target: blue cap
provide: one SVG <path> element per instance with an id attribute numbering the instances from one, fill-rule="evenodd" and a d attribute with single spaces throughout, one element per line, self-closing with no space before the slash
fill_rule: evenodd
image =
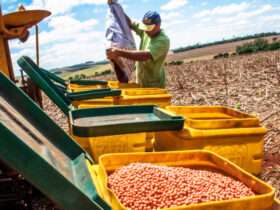
<path id="1" fill-rule="evenodd" d="M 140 28 L 145 31 L 149 31 L 153 30 L 154 26 L 159 24 L 161 23 L 161 19 L 160 14 L 154 11 L 150 11 L 146 13 L 143 18 L 143 24 L 141 24 Z"/>

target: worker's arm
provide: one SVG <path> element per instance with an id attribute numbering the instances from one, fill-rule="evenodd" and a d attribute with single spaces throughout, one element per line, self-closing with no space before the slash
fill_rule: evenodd
<path id="1" fill-rule="evenodd" d="M 130 19 L 131 18 L 126 15 L 128 14 L 125 14 L 126 18 L 127 21 L 129 26 L 137 35 L 142 36 L 143 34 L 143 30 L 139 29 L 139 23 L 135 22 Z"/>
<path id="2" fill-rule="evenodd" d="M 144 31 L 139 28 L 139 23 L 135 22 L 134 22 L 130 20 L 131 21 L 130 24 L 131 24 L 130 27 L 135 33 L 141 37 L 143 36 Z"/>
<path id="3" fill-rule="evenodd" d="M 119 57 L 123 57 L 131 60 L 138 61 L 146 61 L 152 59 L 152 56 L 150 52 L 146 51 L 132 50 L 128 50 L 116 48 L 112 48 L 107 51 L 107 55 L 108 59 L 113 60 L 117 59 Z"/>

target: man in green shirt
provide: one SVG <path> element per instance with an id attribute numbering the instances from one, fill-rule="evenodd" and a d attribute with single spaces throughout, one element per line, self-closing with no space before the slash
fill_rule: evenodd
<path id="1" fill-rule="evenodd" d="M 160 15 L 156 12 L 149 11 L 145 15 L 143 19 L 143 23 L 132 23 L 130 19 L 127 18 L 131 27 L 141 39 L 140 48 L 139 50 L 127 50 L 116 48 L 112 48 L 107 51 L 107 55 L 108 59 L 113 60 L 117 59 L 118 57 L 122 57 L 136 61 L 136 77 L 137 83 L 139 83 L 141 87 L 152 87 L 165 88 L 165 77 L 164 62 L 169 50 L 170 46 L 170 42 L 167 36 L 161 28 L 161 19 Z"/>

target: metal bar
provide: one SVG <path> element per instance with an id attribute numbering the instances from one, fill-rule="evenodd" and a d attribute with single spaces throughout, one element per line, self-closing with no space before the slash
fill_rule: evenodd
<path id="1" fill-rule="evenodd" d="M 40 58 L 39 41 L 39 29 L 38 25 L 35 26 L 36 40 L 36 62 L 39 67 L 40 64 Z M 36 99 L 36 100 L 40 106 L 42 108 L 43 108 L 43 104 L 41 91 L 40 90 L 37 85 L 34 84 L 34 91 L 33 89 Z"/>
<path id="2" fill-rule="evenodd" d="M 36 36 L 36 62 L 38 66 L 40 65 L 39 54 L 40 53 L 39 50 L 39 29 L 38 25 L 35 26 Z"/>

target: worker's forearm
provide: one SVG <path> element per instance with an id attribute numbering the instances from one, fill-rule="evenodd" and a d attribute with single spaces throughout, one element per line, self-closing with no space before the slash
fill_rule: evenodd
<path id="1" fill-rule="evenodd" d="M 118 49 L 116 51 L 118 55 L 118 56 L 122 57 L 136 61 L 146 61 L 152 59 L 152 54 L 151 56 L 150 52 L 144 51 L 128 50 Z"/>

